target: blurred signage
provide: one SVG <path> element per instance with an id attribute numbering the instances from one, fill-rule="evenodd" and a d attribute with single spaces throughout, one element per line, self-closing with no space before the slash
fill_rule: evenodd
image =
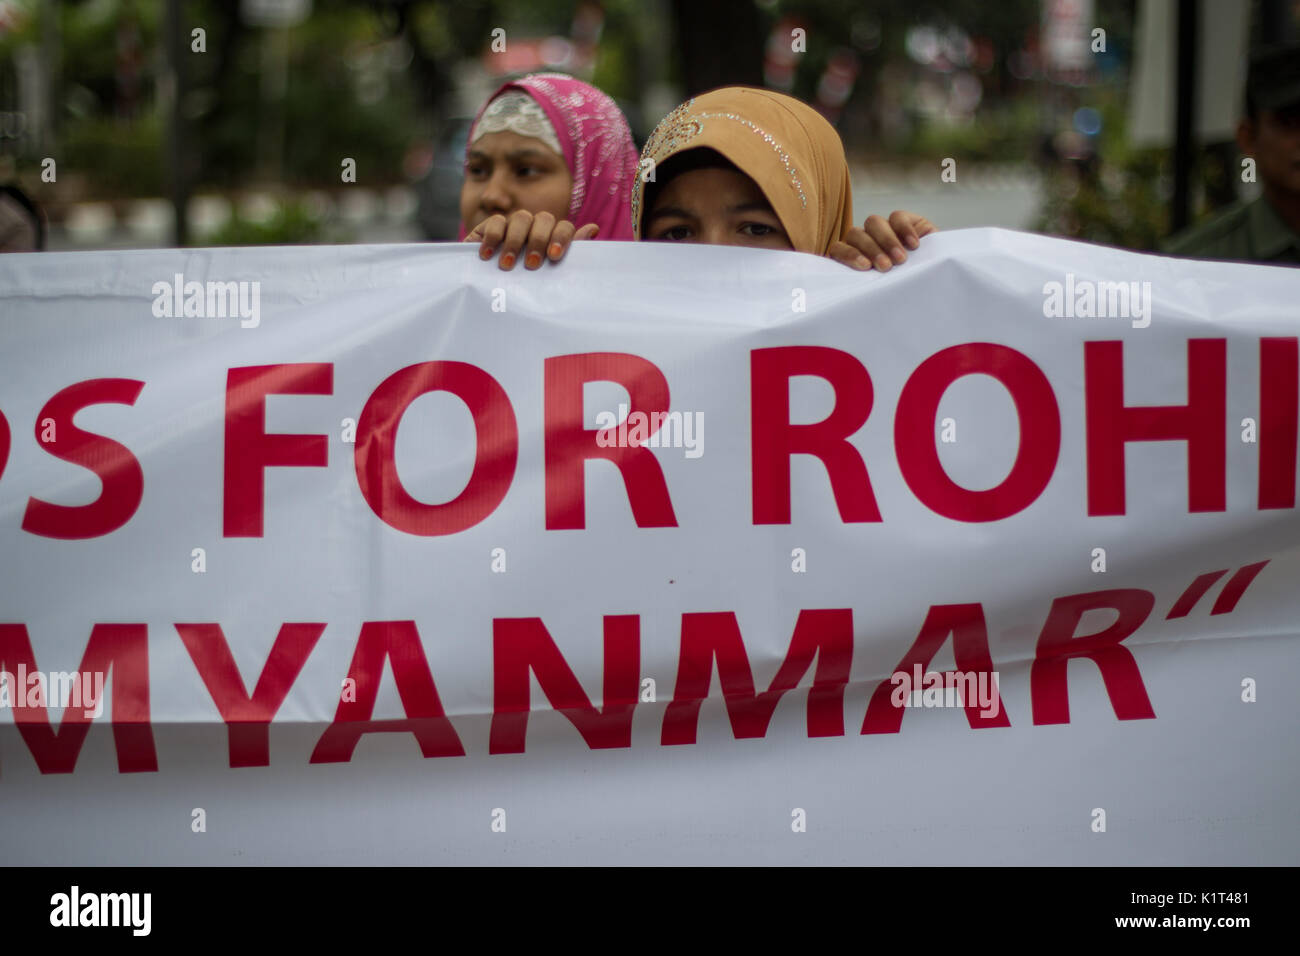
<path id="1" fill-rule="evenodd" d="M 1093 64 L 1090 46 L 1090 35 L 1093 24 L 1093 0 L 1046 0 L 1043 9 L 1042 47 L 1045 67 L 1049 75 L 1079 73 L 1087 71 Z"/>

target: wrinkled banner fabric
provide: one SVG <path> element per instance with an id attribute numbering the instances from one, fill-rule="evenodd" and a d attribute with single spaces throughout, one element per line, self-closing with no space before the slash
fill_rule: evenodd
<path id="1" fill-rule="evenodd" d="M 795 253 L 580 242 L 561 265 L 506 274 L 460 245 L 134 251 L 0 256 L 0 857 L 8 863 L 1299 863 L 1300 600 L 1296 492 L 1300 276 L 1288 269 L 1180 261 L 993 229 L 928 237 L 907 264 L 882 276 Z"/>

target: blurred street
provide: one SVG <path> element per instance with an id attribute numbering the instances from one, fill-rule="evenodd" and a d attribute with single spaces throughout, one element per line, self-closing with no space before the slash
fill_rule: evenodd
<path id="1" fill-rule="evenodd" d="M 943 230 L 988 225 L 1027 230 L 1041 204 L 1041 175 L 1032 167 L 1010 164 L 990 164 L 959 171 L 957 183 L 942 183 L 936 170 L 886 165 L 853 168 L 854 215 L 859 223 L 872 213 L 886 216 L 897 208 L 924 214 Z M 151 248 L 169 245 L 172 206 L 164 199 L 143 199 L 116 203 L 79 203 L 68 210 L 65 223 L 51 227 L 48 244 L 51 250 Z M 413 187 L 395 186 L 379 192 L 356 185 L 333 194 L 313 192 L 302 195 L 305 202 L 338 229 L 342 240 L 362 243 L 426 241 L 415 215 L 417 196 Z M 221 197 L 199 196 L 190 201 L 191 226 L 200 237 L 225 226 L 235 208 L 250 221 L 268 218 L 276 207 L 272 196 L 252 192 L 235 203 Z"/>
<path id="2" fill-rule="evenodd" d="M 1033 167 L 1015 164 L 997 164 L 959 170 L 956 183 L 941 183 L 937 167 L 930 169 L 914 168 L 910 170 L 890 166 L 858 167 L 853 170 L 854 215 L 859 224 L 869 214 L 887 215 L 897 209 L 923 214 L 941 229 L 953 229 L 977 226 L 995 226 L 1021 230 L 1028 229 L 1040 209 L 1042 197 L 1041 175 Z"/>
<path id="3" fill-rule="evenodd" d="M 1251 53 L 1300 37 L 1300 6 L 1292 0 L 1184 4 L 1169 0 L 951 0 L 938 4 L 844 4 L 836 0 L 546 0 L 379 0 L 349 4 L 307 0 L 94 0 L 0 0 L 0 189 L 11 189 L 26 236 L 53 250 L 451 240 L 460 224 L 465 146 L 472 119 L 504 80 L 551 71 L 593 83 L 623 111 L 637 149 L 664 115 L 691 96 L 724 84 L 758 86 L 792 95 L 817 109 L 838 130 L 850 165 L 856 223 L 900 209 L 925 215 L 941 230 L 994 225 L 1150 252 L 1190 226 L 1256 198 L 1261 187 L 1236 136 Z M 1213 58 L 1192 40 L 1214 38 Z"/>

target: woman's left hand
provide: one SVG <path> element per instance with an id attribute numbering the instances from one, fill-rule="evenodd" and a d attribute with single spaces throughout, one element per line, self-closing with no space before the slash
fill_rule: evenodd
<path id="1" fill-rule="evenodd" d="M 903 211 L 894 211 L 887 220 L 877 215 L 868 216 L 862 228 L 854 227 L 849 231 L 844 240 L 835 242 L 828 251 L 828 256 L 850 267 L 864 271 L 874 268 L 881 272 L 887 272 L 896 264 L 903 264 L 907 257 L 904 247 L 914 250 L 918 248 L 920 238 L 938 230 L 929 220 L 919 215 Z"/>

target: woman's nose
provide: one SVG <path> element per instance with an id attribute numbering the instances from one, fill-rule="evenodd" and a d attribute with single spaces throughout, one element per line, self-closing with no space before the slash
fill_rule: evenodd
<path id="1" fill-rule="evenodd" d="M 701 242 L 712 245 L 744 245 L 742 237 L 733 230 L 724 222 L 705 224 L 701 231 Z"/>
<path id="2" fill-rule="evenodd" d="M 513 197 L 506 185 L 504 176 L 500 174 L 494 174 L 485 185 L 479 199 L 480 206 L 490 212 L 507 212 L 513 207 Z"/>

